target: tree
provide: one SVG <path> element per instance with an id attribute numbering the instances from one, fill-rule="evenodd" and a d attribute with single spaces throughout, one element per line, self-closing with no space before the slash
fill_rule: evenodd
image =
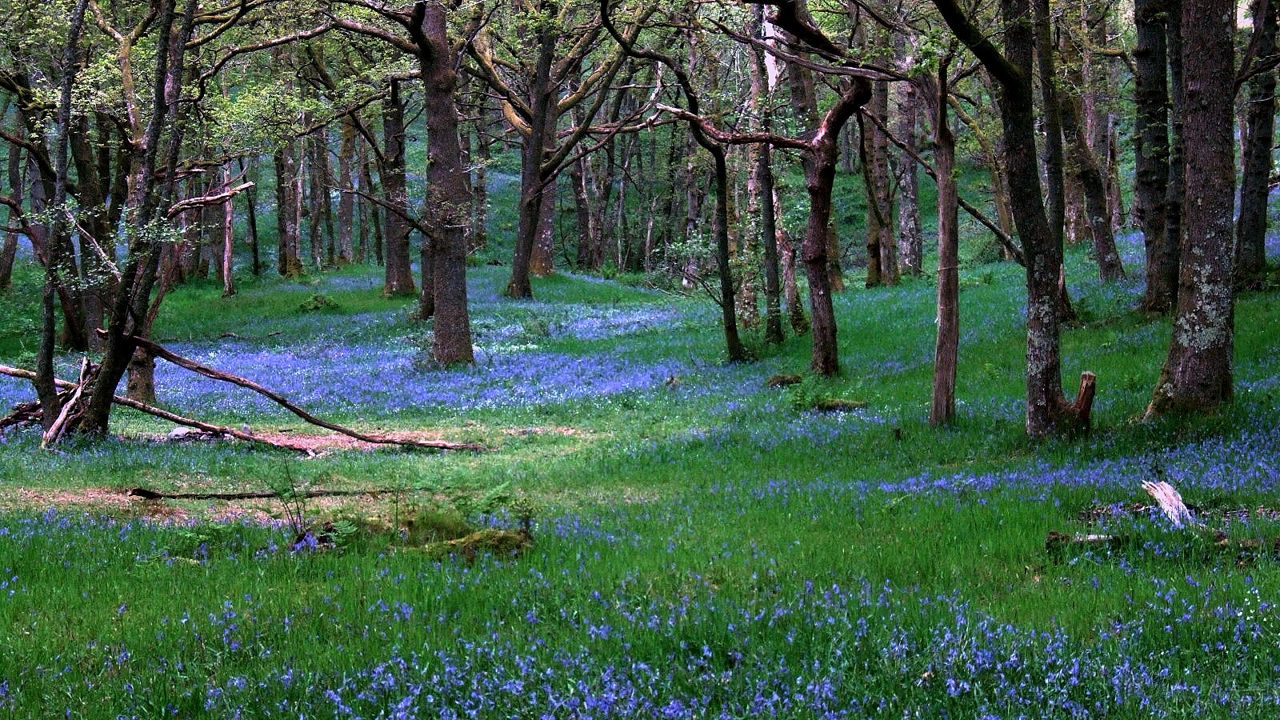
<path id="1" fill-rule="evenodd" d="M 433 358 L 440 364 L 471 363 L 474 359 L 466 286 L 467 231 L 471 200 L 458 137 L 457 74 L 461 45 L 448 36 L 449 13 L 457 13 L 458 4 L 420 0 L 407 10 L 388 9 L 380 5 L 363 6 L 396 30 L 333 13 L 334 24 L 346 32 L 373 37 L 416 59 L 428 118 L 429 154 L 427 210 L 429 216 L 423 230 L 430 228 L 429 237 L 432 295 L 434 318 Z M 473 37 L 482 18 L 473 12 L 461 37 Z M 396 214 L 400 220 L 408 221 L 407 214 Z"/>
<path id="2" fill-rule="evenodd" d="M 1062 390 L 1061 368 L 1059 280 L 1063 265 L 1062 235 L 1051 229 L 1042 194 L 1035 139 L 1036 125 L 1033 110 L 1033 55 L 1036 35 L 1032 26 L 1032 9 L 1030 0 L 1001 0 L 1000 7 L 1004 33 L 1004 50 L 998 49 L 955 0 L 934 0 L 935 6 L 957 37 L 971 50 L 996 81 L 999 89 L 998 101 L 1005 138 L 1011 205 L 1026 265 L 1027 303 L 1027 432 L 1034 437 L 1065 431 L 1086 423 L 1091 407 L 1087 404 L 1069 405 Z M 1043 19 L 1043 8 L 1035 15 Z"/>
<path id="3" fill-rule="evenodd" d="M 1232 94 L 1223 91 L 1223 78 L 1234 78 L 1233 16 L 1212 0 L 1183 0 L 1181 10 L 1183 89 L 1182 125 L 1187 136 L 1197 140 L 1185 146 L 1185 234 L 1181 245 L 1178 293 L 1170 349 L 1147 413 L 1148 417 L 1175 412 L 1209 410 L 1233 399 L 1234 304 L 1232 271 L 1234 255 L 1233 217 L 1235 180 Z"/>
<path id="4" fill-rule="evenodd" d="M 1252 42 L 1245 58 L 1249 65 L 1241 67 L 1240 80 L 1249 75 L 1246 111 L 1246 127 L 1243 139 L 1243 170 L 1241 178 L 1240 209 L 1236 227 L 1237 247 L 1235 262 L 1235 283 L 1241 287 L 1257 286 L 1265 268 L 1265 240 L 1267 227 L 1268 193 L 1271 177 L 1276 105 L 1276 75 L 1277 33 L 1280 29 L 1280 19 L 1275 0 L 1253 0 L 1252 7 L 1254 29 Z"/>

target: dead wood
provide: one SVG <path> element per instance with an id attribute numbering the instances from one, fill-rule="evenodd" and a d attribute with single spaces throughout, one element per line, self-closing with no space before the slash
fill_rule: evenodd
<path id="1" fill-rule="evenodd" d="M 185 417 L 126 397 L 115 395 L 112 399 L 114 403 L 126 407 L 178 424 L 221 436 L 228 436 L 244 441 L 268 446 L 273 448 L 310 454 L 309 450 L 275 442 L 230 427 L 220 426 Z M 18 406 L 12 414 L 0 422 L 0 429 L 32 422 L 39 422 L 38 403 L 26 403 Z M 34 380 L 36 374 L 28 370 L 0 365 L 0 374 L 21 379 Z M 80 385 L 59 379 L 55 379 L 56 387 L 74 392 Z M 64 408 L 70 405 L 64 403 Z"/>
<path id="2" fill-rule="evenodd" d="M 1145 480 L 1142 485 L 1143 490 L 1155 500 L 1163 513 L 1170 520 L 1174 527 L 1180 529 L 1187 526 L 1199 526 L 1200 524 L 1194 517 L 1176 489 L 1168 483 L 1163 481 L 1154 482 Z"/>
<path id="3" fill-rule="evenodd" d="M 243 500 L 280 498 L 280 493 L 264 491 L 222 492 L 185 492 L 169 493 L 136 486 L 124 492 L 127 496 L 148 500 Z M 293 491 L 289 494 L 294 497 L 305 498 L 368 496 L 374 496 L 404 492 L 403 488 L 375 488 L 371 489 L 321 489 Z"/>
<path id="4" fill-rule="evenodd" d="M 425 449 L 483 451 L 484 447 L 476 444 L 456 443 L 441 441 L 403 440 L 380 435 L 369 435 L 318 417 L 291 402 L 283 396 L 249 379 L 220 371 L 179 355 L 150 340 L 132 335 L 132 340 L 156 356 L 188 370 L 212 379 L 230 383 L 253 391 L 269 399 L 288 410 L 306 422 L 371 444 L 382 444 Z"/>

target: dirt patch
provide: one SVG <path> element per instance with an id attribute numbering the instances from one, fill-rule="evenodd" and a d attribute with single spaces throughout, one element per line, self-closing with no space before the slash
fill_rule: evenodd
<path id="1" fill-rule="evenodd" d="M 401 449 L 394 445 L 365 442 L 340 433 L 308 434 L 282 430 L 278 431 L 255 431 L 254 435 L 272 443 L 288 447 L 314 456 L 336 451 L 371 451 L 381 449 Z M 144 441 L 162 443 L 215 442 L 227 439 L 214 434 L 182 429 L 166 434 L 143 434 L 135 437 Z M 389 439 L 400 441 L 432 442 L 449 440 L 442 431 L 397 431 L 378 434 Z"/>

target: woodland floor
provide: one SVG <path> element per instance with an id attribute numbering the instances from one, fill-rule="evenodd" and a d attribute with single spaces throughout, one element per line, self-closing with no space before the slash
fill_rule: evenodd
<path id="1" fill-rule="evenodd" d="M 1140 279 L 1100 286 L 1085 255 L 1073 251 L 1069 270 L 1081 322 L 1064 336 L 1067 385 L 1088 369 L 1100 378 L 1092 435 L 1069 441 L 1028 442 L 1022 430 L 1023 291 L 1018 268 L 987 264 L 963 269 L 959 423 L 937 431 L 926 426 L 933 342 L 933 284 L 910 279 L 895 289 L 853 289 L 837 297 L 843 377 L 769 389 L 769 376 L 806 371 L 810 339 L 792 337 L 748 364 L 725 366 L 711 302 L 568 273 L 537 282 L 532 303 L 501 299 L 505 267 L 474 267 L 470 286 L 478 359 L 474 368 L 435 368 L 425 359 L 431 327 L 410 322 L 411 301 L 380 298 L 377 269 L 357 267 L 294 284 L 266 278 L 223 300 L 213 284 L 186 285 L 168 299 L 156 335 L 180 353 L 275 388 L 310 410 L 355 427 L 485 444 L 485 453 L 407 453 L 319 435 L 256 396 L 161 364 L 157 382 L 163 406 L 231 426 L 248 425 L 312 447 L 315 458 L 228 442 L 173 442 L 167 426 L 122 410 L 115 440 L 40 452 L 37 434 L 22 432 L 0 438 L 0 717 L 570 717 L 1275 717 L 1280 707 L 1280 573 L 1275 512 L 1236 512 L 1280 503 L 1280 293 L 1247 294 L 1237 306 L 1237 402 L 1220 415 L 1190 422 L 1139 423 L 1167 347 L 1168 320 L 1135 314 Z M 516 530 L 530 516 L 533 546 L 521 554 L 440 556 L 441 542 L 487 528 Z M 1142 480 L 1169 480 L 1211 525 L 1208 531 L 1178 531 L 1143 506 Z M 31 298 L 14 296 L 16 312 L 0 332 L 0 362 L 30 364 L 21 319 Z M 1045 546 L 1049 532 L 1122 535 L 1125 543 L 1052 553 Z M 146 500 L 127 494 L 133 488 L 178 494 L 260 492 L 268 498 Z M 30 396 L 29 385 L 0 379 L 0 408 Z M 851 412 L 814 413 L 816 401 L 837 398 L 866 403 Z M 302 498 L 313 490 L 373 491 L 377 494 Z M 1139 240 L 1126 238 L 1127 267 L 1138 269 Z M 333 302 L 318 312 L 301 309 L 316 294 Z"/>

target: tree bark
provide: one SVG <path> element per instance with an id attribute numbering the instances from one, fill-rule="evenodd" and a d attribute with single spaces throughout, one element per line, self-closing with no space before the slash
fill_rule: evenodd
<path id="1" fill-rule="evenodd" d="M 1136 215 L 1144 235 L 1145 261 L 1145 285 L 1143 308 L 1153 312 L 1165 312 L 1171 307 L 1176 273 L 1171 276 L 1170 269 L 1176 267 L 1176 246 L 1171 245 L 1166 231 L 1168 186 L 1170 173 L 1167 71 L 1165 0 L 1135 0 L 1134 12 L 1137 44 L 1134 50 L 1135 110 L 1134 138 Z"/>
<path id="2" fill-rule="evenodd" d="M 544 155 L 553 139 L 555 124 L 555 93 L 551 78 L 557 36 L 551 23 L 546 23 L 537 36 L 538 54 L 533 77 L 529 78 L 529 106 L 531 113 L 528 132 L 523 138 L 519 218 L 511 278 L 506 293 L 511 298 L 532 298 L 531 274 L 550 274 L 549 256 L 536 250 L 543 228 L 544 192 L 555 192 L 551 187 L 543 187 L 547 178 L 543 172 Z"/>
<path id="3" fill-rule="evenodd" d="M 383 101 L 384 150 L 379 172 L 388 208 L 384 208 L 385 266 L 383 294 L 388 297 L 413 295 L 415 291 L 410 255 L 410 226 L 405 217 L 409 211 L 406 185 L 404 108 L 400 93 L 400 80 L 391 80 L 389 98 Z"/>
<path id="4" fill-rule="evenodd" d="M 1184 160 L 1184 99 L 1182 7 L 1185 0 L 1164 0 L 1166 47 L 1169 69 L 1169 93 L 1170 125 L 1168 167 L 1169 171 L 1166 198 L 1165 244 L 1167 261 L 1161 269 L 1165 276 L 1165 289 L 1168 293 L 1166 308 L 1172 309 L 1177 300 L 1183 235 L 1183 220 L 1186 167 Z"/>
<path id="5" fill-rule="evenodd" d="M 229 197 L 223 204 L 221 273 L 223 281 L 223 297 L 235 296 L 236 290 L 234 279 L 234 197 Z M 221 173 L 225 190 L 231 189 L 231 176 L 229 167 L 225 166 Z"/>
<path id="6" fill-rule="evenodd" d="M 1243 167 L 1239 217 L 1237 224 L 1237 244 L 1235 282 L 1240 287 L 1256 286 L 1266 267 L 1265 240 L 1267 227 L 1268 189 L 1271 174 L 1276 105 L 1276 71 L 1271 69 L 1250 78 L 1246 116 L 1246 130 L 1243 142 Z M 1277 0 L 1253 0 L 1254 35 L 1257 39 L 1257 59 L 1268 58 L 1276 53 L 1278 23 Z"/>
<path id="7" fill-rule="evenodd" d="M 302 274 L 302 266 L 299 254 L 299 229 L 297 219 L 297 208 L 300 200 L 295 195 L 297 170 L 296 159 L 296 142 L 290 141 L 276 151 L 274 161 L 276 177 L 277 233 L 278 237 L 277 250 L 277 268 L 280 275 L 287 278 L 297 277 Z"/>
<path id="8" fill-rule="evenodd" d="M 1095 260 L 1098 264 L 1100 278 L 1104 283 L 1118 280 L 1126 276 L 1116 246 L 1111 221 L 1111 213 L 1107 198 L 1105 182 L 1080 121 L 1080 108 L 1074 97 L 1062 98 L 1061 104 L 1064 133 L 1069 139 L 1071 166 L 1085 199 L 1086 222 L 1092 238 Z M 1073 81 L 1082 78 L 1072 77 Z"/>
<path id="9" fill-rule="evenodd" d="M 16 257 L 18 242 L 18 234 L 15 229 L 19 226 L 16 210 L 9 207 L 6 224 L 9 229 L 5 234 L 3 245 L 0 249 L 0 291 L 10 287 L 12 283 L 12 273 Z M 7 179 L 12 199 L 20 205 L 23 201 L 23 176 L 21 164 L 22 153 L 19 148 L 10 146 L 7 161 Z"/>
<path id="10" fill-rule="evenodd" d="M 339 266 L 349 264 L 354 258 L 355 201 L 353 168 L 355 161 L 356 131 L 355 122 L 351 117 L 345 117 L 341 124 L 341 136 L 338 163 L 338 172 L 339 196 L 337 218 L 338 244 L 336 261 Z"/>
<path id="11" fill-rule="evenodd" d="M 437 363 L 448 365 L 474 362 L 474 356 L 468 306 L 466 277 L 467 239 L 471 206 L 467 169 L 462 161 L 455 93 L 457 85 L 457 57 L 447 33 L 448 26 L 445 8 L 439 3 L 419 3 L 415 8 L 410 31 L 418 48 L 419 69 L 423 85 L 429 137 L 427 205 L 431 227 L 435 230 L 430 242 L 433 273 L 434 309 L 433 358 Z"/>
<path id="12" fill-rule="evenodd" d="M 1066 225 L 1066 201 L 1064 171 L 1065 163 L 1060 102 L 1057 90 L 1054 47 L 1048 0 L 1030 0 L 1030 16 L 1034 17 L 1034 52 L 1041 93 L 1041 113 L 1045 139 L 1044 168 L 1048 201 L 1046 208 L 1049 228 L 1061 246 Z"/>
<path id="13" fill-rule="evenodd" d="M 1000 0 L 1004 34 L 1004 52 L 997 50 L 983 31 L 973 24 L 954 0 L 933 0 L 947 23 L 995 77 L 999 86 L 998 101 L 1005 135 L 1011 206 L 1025 257 L 1028 294 L 1027 309 L 1027 432 L 1035 438 L 1074 428 L 1077 414 L 1066 402 L 1061 381 L 1060 308 L 1059 278 L 1063 267 L 1062 235 L 1051 228 L 1046 215 L 1036 152 L 1033 89 L 1035 33 L 1031 23 L 1031 0 Z M 1047 35 L 1044 26 L 1047 16 L 1042 5 L 1035 16 L 1042 35 Z"/>
<path id="14" fill-rule="evenodd" d="M 1233 399 L 1234 306 L 1232 272 L 1234 254 L 1233 219 L 1235 178 L 1232 94 L 1223 91 L 1223 80 L 1234 77 L 1233 45 L 1234 17 L 1214 0 L 1183 0 L 1181 11 L 1183 87 L 1183 125 L 1186 135 L 1197 139 L 1185 147 L 1186 196 L 1185 207 L 1186 234 L 1182 243 L 1177 304 L 1169 353 L 1147 413 L 1149 417 L 1173 412 L 1209 410 Z"/>
<path id="15" fill-rule="evenodd" d="M 921 275 L 923 268 L 923 237 L 918 200 L 918 189 L 919 185 L 916 163 L 908 153 L 916 152 L 919 108 L 919 98 L 915 86 L 909 82 L 900 85 L 898 108 L 898 133 L 908 149 L 898 154 L 898 175 L 900 179 L 900 201 L 898 207 L 898 241 L 900 265 L 904 273 L 915 276 Z"/>
<path id="16" fill-rule="evenodd" d="M 924 85 L 929 94 L 935 145 L 934 149 L 938 195 L 938 276 L 935 357 L 930 415 L 930 425 L 936 427 L 953 422 L 955 418 L 955 400 L 959 345 L 958 214 L 958 194 L 955 175 L 955 141 L 947 116 L 947 99 L 948 87 L 945 63 L 940 70 L 937 82 Z"/>
<path id="17" fill-rule="evenodd" d="M 239 161 L 240 170 L 255 184 L 245 190 L 246 214 L 251 256 L 251 272 L 254 277 L 260 276 L 261 272 L 260 247 L 258 231 L 256 202 L 257 158 L 250 158 L 247 167 L 243 159 Z"/>

